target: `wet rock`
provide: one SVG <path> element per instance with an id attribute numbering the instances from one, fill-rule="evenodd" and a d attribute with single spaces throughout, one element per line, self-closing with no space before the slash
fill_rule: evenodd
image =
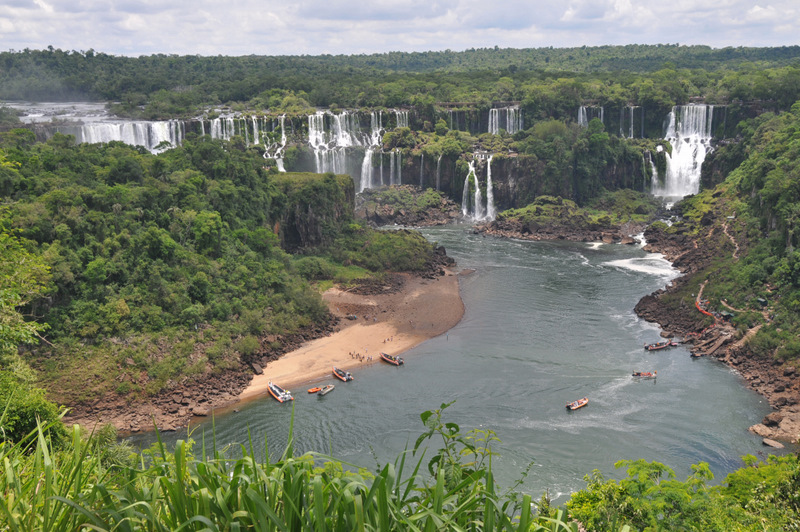
<path id="1" fill-rule="evenodd" d="M 764 417 L 762 424 L 768 427 L 775 427 L 779 426 L 784 417 L 784 414 L 780 412 L 773 412 Z"/>
<path id="2" fill-rule="evenodd" d="M 782 449 L 786 446 L 774 440 L 768 438 L 764 438 L 762 441 L 763 445 L 778 449 Z"/>

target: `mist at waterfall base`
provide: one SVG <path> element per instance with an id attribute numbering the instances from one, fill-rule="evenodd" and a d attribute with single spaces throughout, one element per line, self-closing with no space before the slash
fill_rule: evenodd
<path id="1" fill-rule="evenodd" d="M 718 481 L 741 465 L 742 454 L 764 455 L 761 440 L 746 430 L 771 411 L 765 400 L 743 386 L 739 376 L 713 358 L 692 359 L 684 347 L 654 352 L 644 351 L 643 344 L 659 340 L 659 329 L 637 318 L 631 310 L 642 296 L 664 286 L 677 274 L 666 261 L 635 246 L 517 241 L 473 235 L 466 225 L 423 229 L 424 236 L 445 246 L 460 268 L 476 270 L 460 280 L 466 312 L 458 326 L 404 354 L 406 364 L 400 368 L 378 363 L 352 369 L 355 380 L 346 384 L 330 378 L 294 388 L 294 404 L 280 404 L 266 396 L 193 426 L 190 437 L 209 446 L 214 428 L 218 449 L 225 444 L 246 445 L 251 437 L 257 454 L 264 451 L 265 438 L 273 460 L 285 449 L 293 407 L 295 452 L 317 451 L 368 469 L 393 461 L 424 431 L 419 414 L 454 400 L 444 419 L 459 424 L 464 432 L 474 428 L 494 430 L 502 442 L 494 444 L 493 471 L 502 487 L 511 487 L 530 463 L 534 464 L 519 489 L 538 498 L 546 489 L 558 505 L 572 492 L 586 486 L 583 476 L 598 468 L 606 477 L 619 478 L 625 474 L 612 465 L 622 459 L 656 460 L 674 468 L 680 479 L 689 475 L 691 463 L 708 462 Z M 335 381 L 335 391 L 323 397 L 307 394 L 305 388 Z M 586 396 L 589 406 L 573 412 L 565 410 L 565 403 Z M 639 381 L 631 377 L 633 371 L 658 371 L 658 380 Z M 141 446 L 154 442 L 154 434 L 139 434 L 132 440 Z M 188 437 L 185 430 L 161 435 L 169 442 Z"/>

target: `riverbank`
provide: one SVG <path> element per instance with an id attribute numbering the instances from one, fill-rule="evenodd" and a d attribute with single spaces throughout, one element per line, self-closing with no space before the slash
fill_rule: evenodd
<path id="1" fill-rule="evenodd" d="M 279 359 L 268 363 L 261 375 L 256 375 L 238 397 L 241 402 L 267 396 L 267 383 L 272 381 L 284 387 L 293 387 L 331 376 L 332 365 L 349 370 L 358 378 L 357 368 L 379 362 L 379 352 L 385 352 L 392 355 L 400 354 L 429 339 L 445 333 L 460 321 L 464 313 L 464 306 L 459 293 L 458 272 L 447 268 L 442 275 L 432 279 L 400 274 L 402 285 L 397 292 L 363 295 L 334 288 L 329 289 L 323 296 L 333 314 L 340 318 L 339 327 L 333 334 L 307 342 L 299 348 L 284 355 Z"/>
<path id="2" fill-rule="evenodd" d="M 800 433 L 800 383 L 797 368 L 791 364 L 757 357 L 746 347 L 746 340 L 758 330 L 760 324 L 742 335 L 727 321 L 717 318 L 710 327 L 704 320 L 706 315 L 700 311 L 703 289 L 708 281 L 699 283 L 695 306 L 672 307 L 664 304 L 664 298 L 683 292 L 690 283 L 697 284 L 701 278 L 696 279 L 710 264 L 716 249 L 711 243 L 729 240 L 729 235 L 722 239 L 723 228 L 712 228 L 694 239 L 684 235 L 669 235 L 651 227 L 645 234 L 648 244 L 646 250 L 661 253 L 684 274 L 669 286 L 641 299 L 634 310 L 642 319 L 659 324 L 667 337 L 681 336 L 694 357 L 711 356 L 731 367 L 741 376 L 744 385 L 766 398 L 774 410 L 759 423 L 750 427 L 750 431 L 763 438 L 766 445 L 779 446 L 775 440 L 797 444 Z M 734 242 L 730 246 L 732 253 L 738 249 Z"/>

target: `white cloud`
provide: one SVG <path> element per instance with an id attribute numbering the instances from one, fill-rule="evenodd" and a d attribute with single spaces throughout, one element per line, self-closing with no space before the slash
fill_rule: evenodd
<path id="1" fill-rule="evenodd" d="M 277 54 L 338 54 L 478 48 L 495 46 L 512 47 L 570 46 L 638 43 L 645 44 L 664 43 L 707 44 L 715 47 L 793 45 L 799 42 L 796 30 L 800 23 L 796 0 L 770 0 L 757 4 L 747 0 L 572 0 L 566 5 L 544 0 L 496 0 L 490 4 L 476 0 L 300 0 L 293 2 L 270 0 L 244 0 L 226 3 L 210 0 L 5 0 L 0 7 L 0 30 L 4 47 L 12 49 L 56 47 L 68 50 L 94 49 L 108 53 L 130 55 L 165 53 L 214 55 Z"/>

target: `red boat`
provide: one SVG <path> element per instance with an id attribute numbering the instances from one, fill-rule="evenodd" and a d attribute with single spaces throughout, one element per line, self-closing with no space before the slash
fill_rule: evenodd
<path id="1" fill-rule="evenodd" d="M 398 356 L 393 356 L 386 353 L 381 352 L 380 355 L 381 359 L 391 364 L 398 366 L 404 364 L 404 359 Z"/>
<path id="2" fill-rule="evenodd" d="M 332 371 L 334 376 L 345 382 L 352 381 L 353 377 L 349 372 L 338 368 L 334 366 Z"/>
<path id="3" fill-rule="evenodd" d="M 574 401 L 565 405 L 568 410 L 576 410 L 585 406 L 588 404 L 588 398 L 584 397 L 584 398 Z"/>
<path id="4" fill-rule="evenodd" d="M 670 347 L 676 347 L 679 345 L 677 342 L 670 340 L 666 340 L 666 341 L 649 344 L 644 344 L 644 349 L 650 351 L 654 350 L 658 350 Z"/>
<path id="5" fill-rule="evenodd" d="M 268 384 L 268 390 L 271 395 L 278 401 L 282 403 L 286 401 L 294 400 L 291 394 L 289 391 L 282 388 L 276 384 L 270 381 Z"/>
<path id="6" fill-rule="evenodd" d="M 649 372 L 637 372 L 639 371 L 631 373 L 633 377 L 647 378 L 651 378 L 653 379 L 657 377 L 657 371 Z"/>

